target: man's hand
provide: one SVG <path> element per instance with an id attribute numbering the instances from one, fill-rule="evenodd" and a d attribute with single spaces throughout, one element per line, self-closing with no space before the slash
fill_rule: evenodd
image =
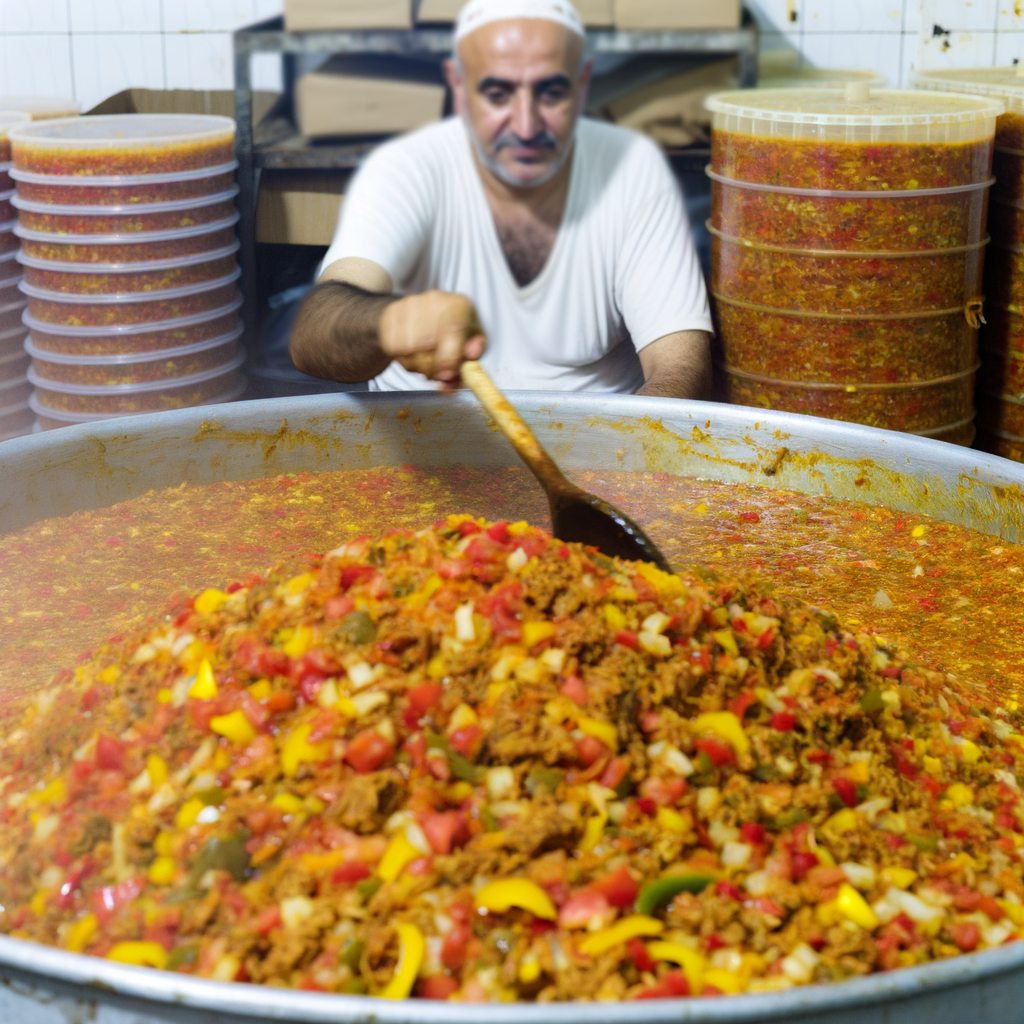
<path id="1" fill-rule="evenodd" d="M 486 341 L 475 309 L 470 299 L 462 295 L 434 290 L 425 293 L 407 296 L 388 305 L 381 316 L 379 327 L 380 348 L 385 355 L 397 361 L 405 368 L 446 384 L 458 381 L 462 361 L 479 359 L 486 347 Z"/>

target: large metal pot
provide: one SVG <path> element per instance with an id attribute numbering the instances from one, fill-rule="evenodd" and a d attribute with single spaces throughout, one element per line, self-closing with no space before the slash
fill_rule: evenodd
<path id="1" fill-rule="evenodd" d="M 1024 943 L 834 985 L 731 998 L 589 1005 L 457 1005 L 420 1001 L 392 1002 L 232 984 L 134 968 L 0 936 L 0 1022 L 43 1024 L 162 1024 L 221 1020 L 335 1022 L 379 1021 L 394 1024 L 574 1024 L 584 1018 L 599 1024 L 653 1024 L 663 1022 L 761 1022 L 816 1024 L 1010 1024 L 1024 1019 Z M 507 466 L 517 459 L 469 396 L 416 395 L 331 395 L 204 408 L 86 425 L 0 444 L 0 534 L 42 518 L 108 505 L 157 487 L 400 463 Z M 849 424 L 741 407 L 629 397 L 522 393 L 515 398 L 525 417 L 566 469 L 655 470 L 868 501 L 927 514 L 1016 542 L 1024 541 L 1024 466 L 942 443 Z"/>

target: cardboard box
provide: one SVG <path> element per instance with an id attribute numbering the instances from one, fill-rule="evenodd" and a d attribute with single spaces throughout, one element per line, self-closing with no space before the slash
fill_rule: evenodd
<path id="1" fill-rule="evenodd" d="M 265 243 L 315 245 L 329 245 L 333 239 L 349 177 L 348 172 L 291 172 L 265 171 L 261 178 L 256 217 L 256 242 Z"/>
<path id="2" fill-rule="evenodd" d="M 128 89 L 109 97 L 86 113 L 91 114 L 158 113 L 177 113 L 219 115 L 235 118 L 235 99 L 233 91 L 166 90 Z M 258 124 L 278 99 L 278 93 L 262 91 L 252 93 L 253 113 L 253 123 Z"/>
<path id="3" fill-rule="evenodd" d="M 410 130 L 439 119 L 443 113 L 446 93 L 439 63 L 382 55 L 340 55 L 331 59 L 316 71 L 300 77 L 296 85 L 295 95 L 297 123 L 302 134 L 311 138 L 347 135 L 366 135 L 389 134 Z"/>
<path id="4" fill-rule="evenodd" d="M 740 0 L 614 0 L 615 12 L 614 24 L 617 28 L 627 30 L 675 30 L 734 29 L 739 27 L 741 20 Z"/>
<path id="5" fill-rule="evenodd" d="M 284 5 L 285 28 L 289 31 L 350 30 L 385 28 L 408 29 L 412 27 L 412 0 L 285 0 Z"/>
<path id="6" fill-rule="evenodd" d="M 466 0 L 421 0 L 417 16 L 417 23 L 453 23 Z M 578 12 L 586 25 L 594 27 L 603 27 L 612 26 L 614 19 L 614 0 L 574 0 Z"/>

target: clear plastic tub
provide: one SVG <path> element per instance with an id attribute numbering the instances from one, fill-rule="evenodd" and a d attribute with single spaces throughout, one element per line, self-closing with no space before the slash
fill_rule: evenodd
<path id="1" fill-rule="evenodd" d="M 94 296 L 159 293 L 221 279 L 230 274 L 237 265 L 235 255 L 239 247 L 238 241 L 217 251 L 169 260 L 117 265 L 61 263 L 37 260 L 22 253 L 17 254 L 23 266 L 27 285 L 57 293 Z"/>
<path id="2" fill-rule="evenodd" d="M 226 364 L 195 375 L 141 384 L 92 387 L 41 380 L 31 368 L 28 372 L 28 381 L 37 388 L 33 397 L 38 411 L 103 415 L 161 411 L 203 405 L 236 388 L 242 380 L 241 367 L 245 359 L 244 353 L 239 353 Z"/>
<path id="3" fill-rule="evenodd" d="M 18 291 L 0 290 L 0 336 L 13 329 L 21 326 L 23 313 L 28 303 Z"/>
<path id="4" fill-rule="evenodd" d="M 993 242 L 997 244 L 1024 244 L 1024 202 L 1010 201 L 992 197 L 988 226 Z"/>
<path id="5" fill-rule="evenodd" d="M 0 222 L 5 224 L 16 220 L 18 215 L 16 210 L 12 203 L 16 193 L 16 189 L 9 189 L 0 193 Z"/>
<path id="6" fill-rule="evenodd" d="M 24 326 L 31 328 L 32 345 L 41 352 L 49 354 L 83 356 L 130 356 L 186 347 L 230 334 L 242 326 L 237 312 L 243 303 L 240 297 L 226 306 L 188 317 L 160 322 L 121 326 L 80 327 L 49 324 L 36 320 L 29 314 L 25 315 Z"/>
<path id="7" fill-rule="evenodd" d="M 14 232 L 17 221 L 11 221 L 6 223 L 0 223 L 0 254 L 16 251 L 18 247 L 18 239 Z"/>
<path id="8" fill-rule="evenodd" d="M 11 404 L 0 404 L 0 441 L 8 440 L 31 432 L 35 420 L 35 416 L 28 399 Z M 2 401 L 2 392 L 0 392 L 0 401 Z"/>
<path id="9" fill-rule="evenodd" d="M 80 117 L 36 122 L 13 129 L 10 133 L 15 168 L 38 174 L 61 176 L 95 176 L 169 174 L 212 167 L 230 162 L 234 155 L 235 122 L 232 118 L 204 115 L 178 114 L 130 114 Z"/>
<path id="10" fill-rule="evenodd" d="M 25 401 L 30 397 L 32 390 L 26 372 L 8 379 L 0 379 L 0 407 L 17 405 Z"/>
<path id="11" fill-rule="evenodd" d="M 24 346 L 28 333 L 26 328 L 21 324 L 0 332 L 0 358 L 5 356 L 24 351 Z"/>
<path id="12" fill-rule="evenodd" d="M 9 176 L 17 183 L 18 197 L 30 202 L 58 206 L 107 206 L 118 207 L 155 204 L 200 199 L 230 190 L 234 184 L 234 172 L 239 164 L 233 160 L 216 167 L 163 175 L 125 175 L 82 177 L 43 175 L 12 169 Z"/>
<path id="13" fill-rule="evenodd" d="M 726 367 L 721 370 L 726 400 L 735 404 L 790 411 L 907 432 L 930 435 L 938 431 L 947 431 L 970 422 L 974 415 L 975 369 L 942 378 L 895 384 L 828 384 L 774 379 Z"/>
<path id="14" fill-rule="evenodd" d="M 16 283 L 22 276 L 22 271 L 17 259 L 19 254 L 18 251 L 11 251 L 0 254 L 0 283 Z M 0 290 L 0 301 L 4 298 L 3 292 Z"/>
<path id="15" fill-rule="evenodd" d="M 7 165 L 11 162 L 12 148 L 9 139 L 9 132 L 19 126 L 29 123 L 32 119 L 29 114 L 20 110 L 0 107 L 0 166 L 7 170 Z"/>
<path id="16" fill-rule="evenodd" d="M 29 354 L 22 349 L 22 351 L 14 351 L 0 354 L 0 383 L 17 379 L 20 380 L 25 378 L 30 364 Z"/>
<path id="17" fill-rule="evenodd" d="M 17 195 L 12 201 L 19 214 L 20 225 L 23 229 L 54 235 L 84 236 L 101 235 L 131 235 L 137 233 L 159 232 L 184 229 L 226 220 L 234 214 L 234 199 L 239 190 L 235 187 L 207 196 L 164 203 L 132 204 L 122 206 L 100 205 L 95 206 L 46 204 L 34 202 Z"/>
<path id="18" fill-rule="evenodd" d="M 160 292 L 122 295 L 87 295 L 63 294 L 34 287 L 25 280 L 18 287 L 29 298 L 28 313 L 35 321 L 67 326 L 125 328 L 134 325 L 151 324 L 195 316 L 224 308 L 239 298 L 237 283 L 242 271 L 236 268 L 229 276 L 202 284 Z"/>
<path id="19" fill-rule="evenodd" d="M 22 95 L 0 96 L 0 110 L 12 110 L 24 112 L 34 121 L 58 118 L 67 118 L 77 116 L 80 112 L 82 106 L 74 99 L 62 97 L 46 97 Z"/>
<path id="20" fill-rule="evenodd" d="M 979 388 L 978 393 L 979 404 L 978 423 L 990 432 L 1001 431 L 1017 436 L 1024 436 L 1024 398 L 1004 393 L 988 393 Z"/>
<path id="21" fill-rule="evenodd" d="M 1013 306 L 1024 307 L 1024 244 L 993 244 L 985 271 L 985 292 L 989 302 L 1002 306 Z"/>
<path id="22" fill-rule="evenodd" d="M 25 345 L 26 356 L 30 356 L 34 374 L 39 380 L 90 386 L 116 386 L 148 383 L 201 374 L 230 362 L 238 354 L 238 340 L 244 331 L 240 325 L 231 333 L 183 347 L 146 353 L 107 356 L 65 355 L 50 353 L 37 349 L 30 340 Z"/>
<path id="23" fill-rule="evenodd" d="M 151 261 L 163 261 L 226 249 L 235 242 L 234 226 L 239 218 L 238 212 L 231 212 L 227 218 L 211 223 L 164 231 L 130 234 L 92 235 L 56 235 L 26 228 L 22 222 L 13 231 L 21 241 L 22 255 L 35 260 L 69 264 L 141 264 Z"/>
<path id="24" fill-rule="evenodd" d="M 1024 352 L 1014 350 L 998 351 L 982 350 L 982 363 L 978 378 L 978 391 L 988 394 L 1006 394 L 1019 398 L 1024 398 Z"/>
<path id="25" fill-rule="evenodd" d="M 986 307 L 986 322 L 981 328 L 979 333 L 981 347 L 989 351 L 1002 352 L 1013 350 L 1024 352 L 1024 308 L 1013 305 L 1004 306 L 989 302 Z"/>

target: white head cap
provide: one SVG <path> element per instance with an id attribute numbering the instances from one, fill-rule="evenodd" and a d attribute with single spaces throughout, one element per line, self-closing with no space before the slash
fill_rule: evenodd
<path id="1" fill-rule="evenodd" d="M 583 24 L 571 0 L 470 0 L 461 9 L 456 23 L 454 41 L 456 47 L 463 38 L 484 25 L 497 21 L 519 19 L 537 19 L 551 21 L 562 25 L 570 31 L 582 37 L 584 33 Z"/>

